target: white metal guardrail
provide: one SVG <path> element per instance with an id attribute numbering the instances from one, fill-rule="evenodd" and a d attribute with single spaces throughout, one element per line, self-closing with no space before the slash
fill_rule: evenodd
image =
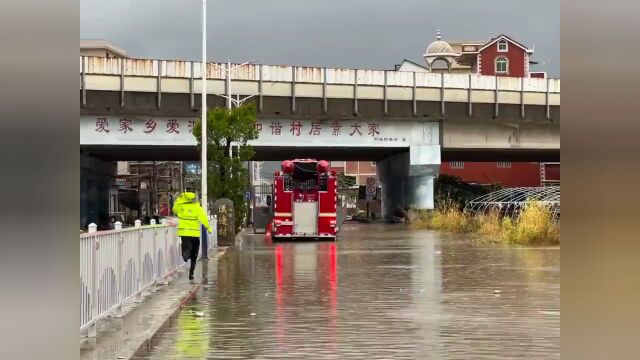
<path id="1" fill-rule="evenodd" d="M 122 230 L 122 224 L 118 222 L 115 230 L 97 232 L 97 226 L 93 224 L 89 225 L 89 232 L 80 235 L 80 332 L 86 331 L 88 337 L 95 337 L 97 333 L 97 324 L 98 320 L 114 313 L 118 316 L 125 302 L 133 300 L 140 301 L 143 292 L 159 284 L 166 285 L 171 277 L 187 264 L 181 259 L 180 243 L 175 222 L 163 220 L 161 224 L 155 224 L 155 220 L 151 220 L 151 226 L 141 226 L 140 220 L 136 220 L 135 227 Z M 212 234 L 208 239 L 208 251 L 217 245 L 217 218 L 211 217 Z M 199 258 L 203 255 L 201 250 Z"/>
<path id="2" fill-rule="evenodd" d="M 185 61 L 79 56 L 80 73 L 81 107 L 87 106 L 87 91 L 120 91 L 120 106 L 125 107 L 125 92 L 141 92 L 156 93 L 159 108 L 162 93 L 172 93 L 189 94 L 192 108 L 201 84 L 202 72 L 206 73 L 208 94 L 226 95 L 227 68 L 232 65 L 235 70 L 231 71 L 236 95 L 257 96 L 258 110 L 262 111 L 264 97 L 292 97 L 292 111 L 296 113 L 296 98 L 323 98 L 323 111 L 327 111 L 328 99 L 354 99 L 354 112 L 358 113 L 357 100 L 383 100 L 386 113 L 388 101 L 413 101 L 413 116 L 417 115 L 417 101 L 440 102 L 444 114 L 445 103 L 478 103 L 495 104 L 497 110 L 500 104 L 520 105 L 523 113 L 526 105 L 546 106 L 546 118 L 550 118 L 551 106 L 560 106 L 560 79 L 495 76 L 472 74 L 455 74 L 362 69 L 337 69 L 318 67 L 289 66 L 254 64 L 223 64 Z M 473 106 L 469 105 L 469 115 L 473 112 Z"/>

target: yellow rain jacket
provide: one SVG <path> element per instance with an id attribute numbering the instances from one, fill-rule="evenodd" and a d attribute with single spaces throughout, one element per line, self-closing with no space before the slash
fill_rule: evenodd
<path id="1" fill-rule="evenodd" d="M 185 192 L 177 198 L 172 209 L 174 214 L 179 218 L 177 236 L 194 237 L 200 237 L 200 224 L 204 225 L 210 234 L 212 231 L 205 213 L 196 200 L 196 195 L 191 192 Z"/>

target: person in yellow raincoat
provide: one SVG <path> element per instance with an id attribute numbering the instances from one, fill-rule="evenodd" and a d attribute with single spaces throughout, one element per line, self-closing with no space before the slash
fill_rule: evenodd
<path id="1" fill-rule="evenodd" d="M 196 263 L 199 251 L 200 243 L 201 229 L 200 224 L 204 225 L 210 234 L 212 231 L 205 213 L 199 204 L 196 197 L 195 193 L 191 192 L 183 192 L 176 200 L 173 207 L 173 212 L 178 218 L 178 228 L 177 235 L 181 237 L 181 247 L 183 260 L 186 262 L 191 260 L 189 275 L 189 280 L 193 280 Z"/>

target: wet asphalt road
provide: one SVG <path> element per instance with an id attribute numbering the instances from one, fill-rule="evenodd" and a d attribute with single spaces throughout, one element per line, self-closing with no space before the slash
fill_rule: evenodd
<path id="1" fill-rule="evenodd" d="M 208 266 L 205 283 L 197 298 L 182 311 L 176 324 L 162 335 L 147 359 L 436 359 L 560 359 L 560 248 L 531 248 L 479 246 L 460 235 L 411 230 L 401 225 L 347 225 L 342 228 L 342 238 L 337 242 L 305 242 L 266 244 L 260 235 L 247 235 L 218 262 Z"/>

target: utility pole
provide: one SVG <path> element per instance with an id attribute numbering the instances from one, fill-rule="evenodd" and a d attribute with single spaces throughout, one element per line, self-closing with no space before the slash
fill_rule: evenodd
<path id="1" fill-rule="evenodd" d="M 226 70 L 226 91 L 227 99 L 226 103 L 227 105 L 227 109 L 231 110 L 232 108 L 232 100 L 231 93 L 232 95 L 231 88 L 231 64 L 230 60 L 227 61 Z"/>
<path id="2" fill-rule="evenodd" d="M 168 202 L 168 213 L 170 213 L 173 206 L 174 190 L 173 185 L 174 181 L 173 174 L 173 163 L 172 165 L 169 169 L 169 189 L 167 198 Z"/>
<path id="3" fill-rule="evenodd" d="M 156 161 L 152 161 L 151 176 L 150 183 L 150 210 L 151 214 L 149 214 L 153 217 L 156 214 L 157 190 L 156 165 Z"/>
<path id="4" fill-rule="evenodd" d="M 181 161 L 179 162 L 180 166 L 180 193 L 183 193 L 184 191 L 184 178 L 183 171 L 184 163 Z"/>
<path id="5" fill-rule="evenodd" d="M 207 75 L 206 36 L 206 6 L 207 0 L 202 0 L 202 63 L 201 67 L 202 83 L 202 106 L 201 123 L 202 135 L 201 144 L 202 148 L 201 161 L 202 165 L 201 176 L 201 206 L 207 216 L 209 215 L 208 206 L 207 193 Z"/>
<path id="6" fill-rule="evenodd" d="M 231 79 L 231 64 L 230 60 L 227 61 L 226 70 L 227 68 L 226 75 L 226 90 L 227 100 L 226 98 L 227 109 L 230 111 L 232 108 L 232 102 Z M 233 157 L 233 145 L 229 143 L 229 158 L 232 159 Z M 231 171 L 230 173 L 230 177 L 234 176 L 233 175 Z"/>

